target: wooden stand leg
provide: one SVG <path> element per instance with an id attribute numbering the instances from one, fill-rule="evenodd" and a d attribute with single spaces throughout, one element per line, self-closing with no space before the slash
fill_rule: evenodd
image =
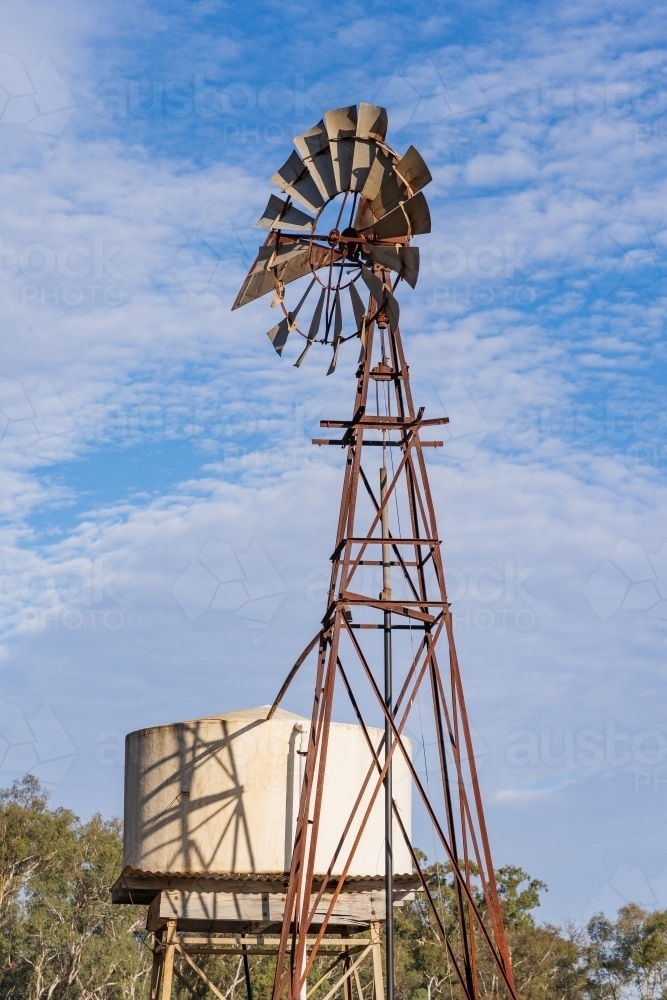
<path id="1" fill-rule="evenodd" d="M 149 1000 L 158 1000 L 158 992 L 163 953 L 157 946 L 161 941 L 156 940 L 154 946 L 152 963 Z"/>
<path id="2" fill-rule="evenodd" d="M 344 981 L 344 1000 L 353 1000 L 352 983 L 352 976 L 350 974 Z M 349 953 L 349 949 L 346 949 L 346 953 L 343 962 L 343 969 L 345 973 L 349 972 L 351 965 Z M 346 929 L 343 933 L 343 937 L 349 937 L 349 931 Z M 361 996 L 358 1000 L 362 1000 Z"/>
<path id="3" fill-rule="evenodd" d="M 374 1000 L 384 1000 L 384 995 L 383 966 L 381 948 L 380 927 L 379 922 L 372 922 L 370 926 L 370 935 L 372 943 L 374 982 L 374 987 L 373 996 Z"/>
<path id="4" fill-rule="evenodd" d="M 168 920 L 165 934 L 163 938 L 164 946 L 162 965 L 162 979 L 160 995 L 160 1000 L 171 1000 L 175 947 L 174 947 L 176 931 L 176 920 Z"/>
<path id="5" fill-rule="evenodd" d="M 352 983 L 352 978 L 350 975 L 344 982 L 344 1000 L 353 1000 Z M 350 961 L 349 957 L 345 957 L 343 964 L 344 970 L 346 973 L 350 967 Z"/>

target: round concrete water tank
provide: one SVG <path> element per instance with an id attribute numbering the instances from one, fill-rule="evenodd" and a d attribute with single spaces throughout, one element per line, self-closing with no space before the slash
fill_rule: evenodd
<path id="1" fill-rule="evenodd" d="M 267 723 L 268 705 L 192 721 L 154 727 L 133 732 L 126 738 L 124 866 L 136 871 L 167 874 L 280 873 L 289 869 L 310 720 L 279 709 Z M 372 759 L 360 726 L 333 722 L 331 726 L 315 873 L 327 871 Z M 384 874 L 384 797 L 380 790 L 350 868 L 350 876 L 378 876 Z M 409 773 L 399 750 L 394 753 L 394 797 L 408 835 L 411 829 L 411 785 Z M 372 778 L 333 872 L 339 874 L 347 857 L 376 781 Z M 394 873 L 407 874 L 412 872 L 411 859 L 399 828 L 394 819 Z M 376 750 L 384 733 L 377 728 L 368 730 Z M 410 742 L 404 739 L 409 754 Z"/>

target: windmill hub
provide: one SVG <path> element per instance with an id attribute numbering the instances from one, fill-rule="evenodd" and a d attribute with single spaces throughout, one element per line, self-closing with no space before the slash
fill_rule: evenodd
<path id="1" fill-rule="evenodd" d="M 358 242 L 360 234 L 354 227 L 350 226 L 343 230 L 341 236 L 346 242 L 348 259 L 357 260 L 360 247 L 360 242 Z"/>

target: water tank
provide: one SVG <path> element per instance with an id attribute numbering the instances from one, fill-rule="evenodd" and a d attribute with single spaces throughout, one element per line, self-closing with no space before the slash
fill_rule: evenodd
<path id="1" fill-rule="evenodd" d="M 126 736 L 124 871 L 170 874 L 279 873 L 289 871 L 310 720 L 279 709 L 270 721 L 266 721 L 267 705 L 190 721 L 141 729 Z M 333 722 L 331 726 L 315 874 L 326 872 L 372 759 L 360 726 Z M 384 872 L 384 795 L 380 790 L 349 871 L 350 876 L 381 876 Z M 394 755 L 394 797 L 408 835 L 411 829 L 411 778 L 399 750 Z M 398 825 L 394 822 L 394 873 L 412 873 L 411 859 Z M 367 789 L 333 873 L 340 873 L 368 802 L 375 776 Z M 368 731 L 377 750 L 383 734 L 378 728 Z"/>

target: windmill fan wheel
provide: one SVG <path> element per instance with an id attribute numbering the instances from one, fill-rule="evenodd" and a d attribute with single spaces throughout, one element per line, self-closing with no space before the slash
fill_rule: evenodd
<path id="1" fill-rule="evenodd" d="M 419 248 L 410 245 L 413 237 L 431 231 L 430 211 L 422 190 L 433 179 L 419 152 L 412 145 L 401 158 L 385 141 L 388 121 L 386 109 L 365 103 L 327 111 L 319 123 L 294 139 L 296 149 L 271 179 L 287 198 L 272 194 L 256 227 L 270 230 L 238 293 L 233 310 L 273 291 L 272 306 L 280 306 L 284 318 L 267 332 L 277 353 L 281 355 L 291 331 L 306 340 L 295 366 L 300 366 L 314 342 L 329 345 L 333 352 L 328 374 L 335 370 L 340 344 L 358 336 L 363 342 L 365 325 L 372 318 L 396 328 L 400 309 L 394 293 L 401 278 L 414 288 L 419 272 Z M 300 278 L 311 278 L 304 292 L 291 310 L 285 302 L 286 286 Z M 298 316 L 312 289 L 320 289 L 309 322 L 302 329 Z M 368 290 L 374 313 L 368 312 L 357 287 L 360 279 Z M 343 293 L 349 297 L 351 323 L 345 323 Z"/>

